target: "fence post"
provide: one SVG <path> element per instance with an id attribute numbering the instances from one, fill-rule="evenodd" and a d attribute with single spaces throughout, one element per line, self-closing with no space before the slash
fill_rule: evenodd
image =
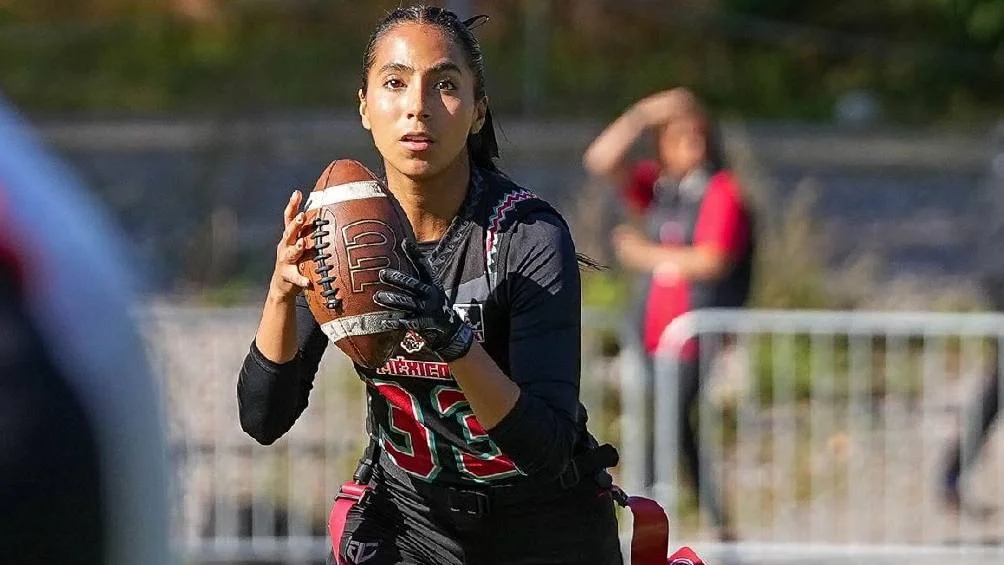
<path id="1" fill-rule="evenodd" d="M 647 383 L 644 354 L 639 344 L 626 340 L 620 357 L 620 385 L 621 407 L 620 413 L 621 445 L 621 486 L 629 493 L 647 493 L 646 470 L 648 466 L 647 439 L 650 433 L 647 419 L 643 416 L 647 410 Z"/>
<path id="2" fill-rule="evenodd" d="M 660 341 L 660 346 L 656 355 L 654 373 L 654 396 L 652 404 L 654 412 L 655 429 L 654 476 L 653 494 L 658 502 L 663 505 L 672 520 L 677 513 L 679 445 L 678 438 L 679 376 L 678 351 L 664 339 Z"/>

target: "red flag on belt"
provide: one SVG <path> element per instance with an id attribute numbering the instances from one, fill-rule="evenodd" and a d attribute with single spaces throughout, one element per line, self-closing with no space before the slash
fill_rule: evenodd
<path id="1" fill-rule="evenodd" d="M 669 543 L 669 523 L 665 511 L 657 502 L 644 497 L 619 497 L 618 502 L 630 509 L 634 519 L 631 547 L 631 565 L 705 565 L 696 553 L 688 547 L 682 547 L 667 559 Z"/>
<path id="2" fill-rule="evenodd" d="M 702 565 L 704 563 L 698 555 L 688 547 L 682 547 L 675 552 L 668 558 L 667 565 Z"/>

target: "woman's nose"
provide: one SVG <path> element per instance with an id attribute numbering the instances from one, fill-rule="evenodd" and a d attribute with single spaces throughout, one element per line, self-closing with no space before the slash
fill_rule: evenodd
<path id="1" fill-rule="evenodd" d="M 427 89 L 418 81 L 408 89 L 406 97 L 407 118 L 414 118 L 425 119 L 429 117 Z"/>

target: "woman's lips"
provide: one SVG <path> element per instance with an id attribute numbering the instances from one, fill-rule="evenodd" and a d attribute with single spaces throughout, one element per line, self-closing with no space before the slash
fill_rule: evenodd
<path id="1" fill-rule="evenodd" d="M 407 150 L 414 152 L 420 152 L 428 150 L 435 141 L 430 136 L 422 134 L 408 134 L 401 137 L 399 141 Z"/>

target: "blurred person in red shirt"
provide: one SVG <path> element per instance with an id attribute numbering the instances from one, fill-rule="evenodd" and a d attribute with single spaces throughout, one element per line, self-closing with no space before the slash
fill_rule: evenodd
<path id="1" fill-rule="evenodd" d="M 699 308 L 744 306 L 750 290 L 754 245 L 751 213 L 744 202 L 735 176 L 727 169 L 712 120 L 695 95 L 687 89 L 677 88 L 650 95 L 630 107 L 598 136 L 584 154 L 584 167 L 593 175 L 603 177 L 618 188 L 634 222 L 615 228 L 612 243 L 617 257 L 624 266 L 645 276 L 645 291 L 637 325 L 640 342 L 646 354 L 647 382 L 651 386 L 653 358 L 659 352 L 662 333 L 677 316 Z M 724 539 L 733 539 L 732 526 L 711 480 L 702 473 L 697 430 L 693 421 L 702 383 L 701 356 L 695 340 L 674 354 L 679 365 L 678 427 L 680 451 L 685 468 Z M 633 160 L 628 156 L 636 142 L 647 130 L 655 134 L 657 159 Z M 704 350 L 704 359 L 710 359 L 714 352 Z"/>

